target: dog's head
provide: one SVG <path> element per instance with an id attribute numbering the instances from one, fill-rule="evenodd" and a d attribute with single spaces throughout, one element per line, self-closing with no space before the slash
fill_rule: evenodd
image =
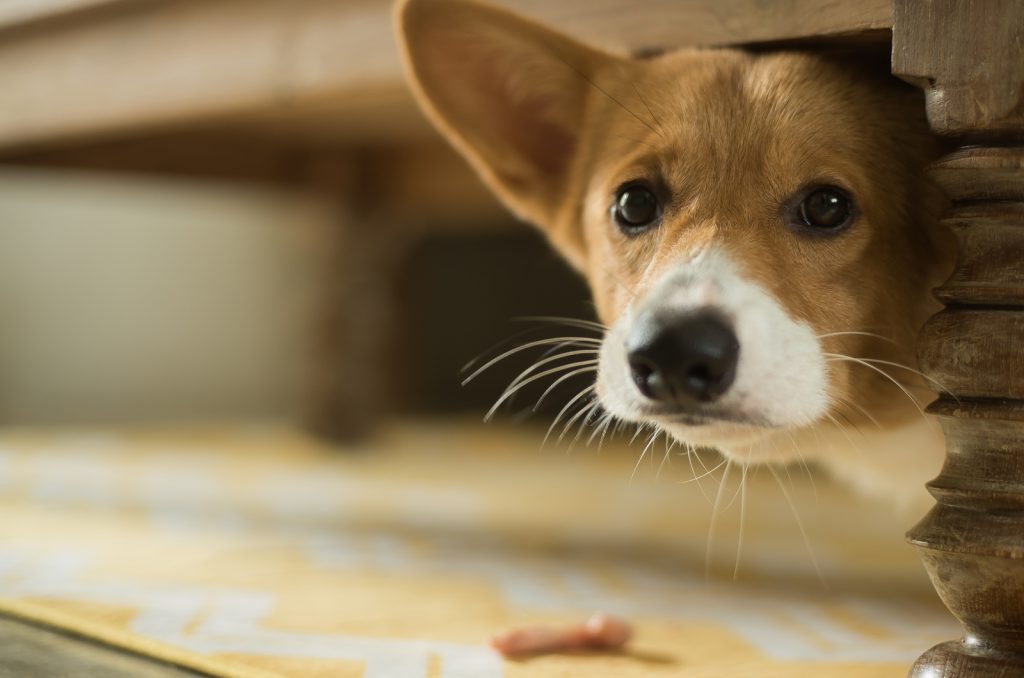
<path id="1" fill-rule="evenodd" d="M 600 317 L 608 326 L 601 350 L 597 389 L 603 407 L 624 420 L 653 423 L 685 442 L 714 446 L 745 462 L 791 455 L 784 436 L 822 422 L 895 421 L 918 412 L 902 389 L 921 386 L 913 372 L 895 365 L 912 365 L 915 333 L 932 308 L 929 291 L 947 269 L 948 257 L 933 229 L 940 201 L 921 171 L 934 152 L 917 94 L 886 77 L 872 78 L 819 57 L 794 53 L 754 55 L 732 50 L 684 50 L 645 60 L 614 57 L 510 14 L 463 0 L 409 0 L 399 7 L 400 40 L 415 93 L 434 124 L 467 157 L 493 191 L 517 214 L 541 227 L 558 250 L 590 283 Z"/>

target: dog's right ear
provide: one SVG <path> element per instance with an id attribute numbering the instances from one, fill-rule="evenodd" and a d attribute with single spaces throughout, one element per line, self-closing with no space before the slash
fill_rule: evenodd
<path id="1" fill-rule="evenodd" d="M 413 90 L 432 122 L 470 162 L 497 196 L 516 214 L 546 229 L 551 240 L 576 267 L 583 266 L 582 235 L 576 227 L 557 224 L 556 214 L 565 199 L 592 74 L 608 56 L 512 14 L 466 0 L 404 0 L 397 8 L 398 37 Z"/>

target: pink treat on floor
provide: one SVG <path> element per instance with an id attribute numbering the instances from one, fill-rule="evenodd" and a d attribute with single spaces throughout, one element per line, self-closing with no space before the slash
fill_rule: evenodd
<path id="1" fill-rule="evenodd" d="M 563 652 L 584 649 L 618 649 L 624 646 L 632 636 L 632 627 L 624 621 L 607 615 L 597 614 L 590 618 L 583 624 L 565 627 L 530 627 L 508 631 L 491 637 L 491 646 L 506 656 L 516 656 Z"/>

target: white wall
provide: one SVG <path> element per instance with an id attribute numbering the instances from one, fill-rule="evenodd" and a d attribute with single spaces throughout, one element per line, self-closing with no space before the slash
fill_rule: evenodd
<path id="1" fill-rule="evenodd" d="M 214 420 L 232 417 L 293 417 L 300 411 L 309 369 L 317 285 L 324 250 L 319 239 L 335 217 L 330 207 L 307 196 L 264 188 L 77 172 L 0 168 L 0 423 L 13 424 Z"/>

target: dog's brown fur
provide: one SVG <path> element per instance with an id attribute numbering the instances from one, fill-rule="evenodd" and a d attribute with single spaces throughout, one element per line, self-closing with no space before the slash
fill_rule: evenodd
<path id="1" fill-rule="evenodd" d="M 543 229 L 554 245 L 590 282 L 601 319 L 610 323 L 666 269 L 712 242 L 730 255 L 746 276 L 774 296 L 791 316 L 808 324 L 820 335 L 857 330 L 885 335 L 890 342 L 852 333 L 822 339 L 826 351 L 913 365 L 916 331 L 935 307 L 929 290 L 944 277 L 952 263 L 948 241 L 935 222 L 943 200 L 924 178 L 923 167 L 937 154 L 917 92 L 884 74 L 877 77 L 815 55 L 788 52 L 754 55 L 735 50 L 681 50 L 643 61 L 609 55 L 505 12 L 464 0 L 409 0 L 398 7 L 400 39 L 414 92 L 433 123 L 467 158 L 509 209 Z M 920 415 L 900 392 L 877 372 L 838 362 L 828 372 L 833 414 L 854 425 L 866 423 L 865 409 L 886 427 Z M 829 238 L 793 233 L 780 216 L 784 206 L 799 189 L 817 181 L 840 186 L 855 198 L 858 214 L 849 231 Z M 616 187 L 638 177 L 663 188 L 670 199 L 656 235 L 628 239 L 611 224 L 609 209 Z M 897 375 L 912 388 L 921 388 L 921 381 L 910 372 Z"/>

